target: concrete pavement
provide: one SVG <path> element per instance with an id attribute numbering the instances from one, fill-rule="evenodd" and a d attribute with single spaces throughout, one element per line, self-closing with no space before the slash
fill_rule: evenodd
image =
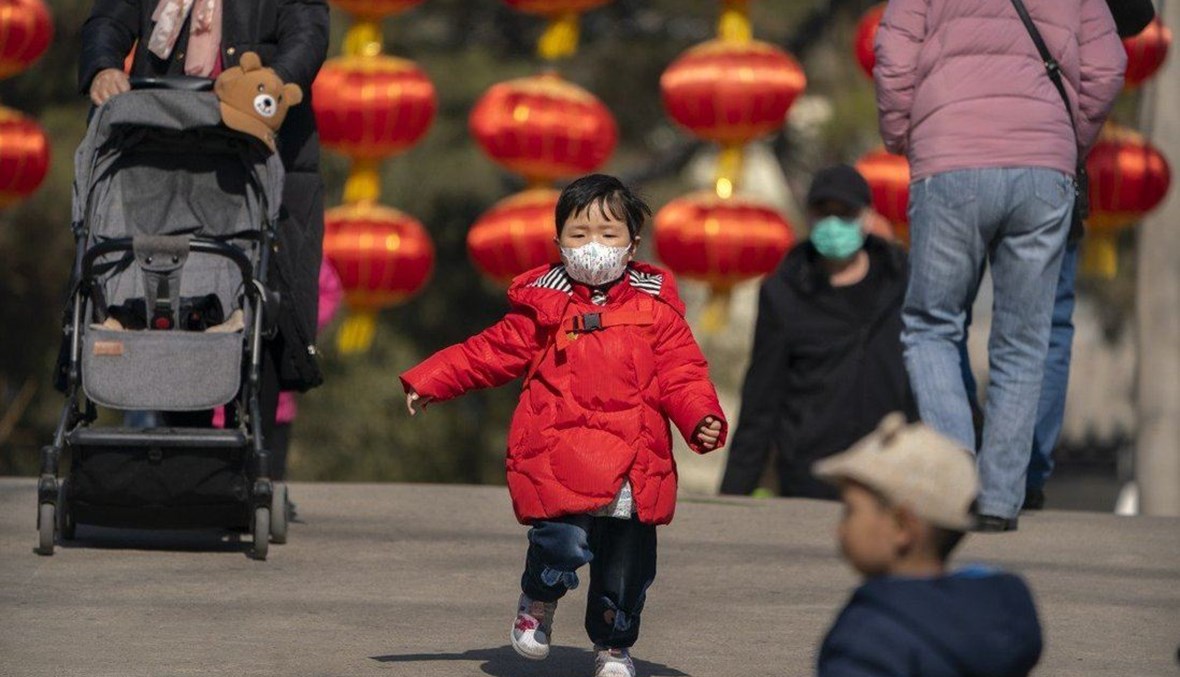
<path id="1" fill-rule="evenodd" d="M 22 677 L 208 675 L 577 677 L 593 674 L 583 629 L 584 589 L 570 594 L 557 610 L 553 656 L 540 665 L 517 658 L 507 643 L 524 554 L 524 528 L 514 523 L 505 488 L 464 486 L 295 484 L 290 490 L 305 523 L 292 525 L 290 544 L 272 547 L 268 562 L 250 561 L 236 534 L 144 532 L 78 527 L 79 540 L 48 558 L 35 556 L 35 481 L 27 478 L 0 479 L 0 675 Z M 660 530 L 660 570 L 645 611 L 643 636 L 635 649 L 640 674 L 652 677 L 740 677 L 811 674 L 816 646 L 856 580 L 836 558 L 831 530 L 840 512 L 836 505 L 800 500 L 682 499 L 675 523 Z M 1048 646 L 1037 675 L 1176 675 L 1180 625 L 1180 520 L 1053 512 L 1023 518 L 1018 534 L 971 536 L 957 560 L 995 563 L 1027 575 L 1038 598 Z"/>

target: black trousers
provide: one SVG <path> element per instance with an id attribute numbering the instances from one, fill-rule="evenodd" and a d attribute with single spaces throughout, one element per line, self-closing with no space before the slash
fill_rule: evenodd
<path id="1" fill-rule="evenodd" d="M 575 515 L 534 523 L 528 534 L 529 543 L 521 590 L 534 601 L 555 602 L 580 584 L 576 570 L 586 563 L 590 564 L 590 577 L 585 620 L 586 633 L 595 645 L 611 648 L 630 648 L 639 637 L 640 620 L 647 590 L 655 579 L 657 560 L 656 527 L 631 519 Z"/>

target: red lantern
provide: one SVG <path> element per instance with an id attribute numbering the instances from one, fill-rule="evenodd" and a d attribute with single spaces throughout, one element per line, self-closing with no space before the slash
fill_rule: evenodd
<path id="1" fill-rule="evenodd" d="M 403 302 L 420 290 L 432 272 L 435 256 L 433 244 L 420 222 L 399 210 L 371 203 L 359 203 L 328 209 L 325 214 L 324 253 L 339 274 L 349 308 L 374 311 Z"/>
<path id="2" fill-rule="evenodd" d="M 726 291 L 742 280 L 771 273 L 795 241 L 790 224 L 774 209 L 739 196 L 724 199 L 711 192 L 701 192 L 674 200 L 659 211 L 655 218 L 655 245 L 657 256 L 678 275 L 691 279 L 707 282 L 719 291 Z"/>
<path id="3" fill-rule="evenodd" d="M 1162 23 L 1158 14 L 1147 27 L 1137 35 L 1124 39 L 1123 43 L 1127 56 L 1127 65 L 1124 84 L 1128 87 L 1135 87 L 1153 76 L 1165 61 L 1172 41 L 1172 31 Z"/>
<path id="4" fill-rule="evenodd" d="M 661 77 L 661 90 L 664 107 L 671 117 L 698 137 L 726 144 L 742 144 L 780 128 L 791 105 L 806 86 L 806 78 L 800 65 L 787 53 L 769 44 L 757 41 L 741 42 L 711 40 L 687 51 L 668 67 Z"/>
<path id="5" fill-rule="evenodd" d="M 867 11 L 858 23 L 854 43 L 855 56 L 863 72 L 871 79 L 875 61 L 875 37 L 887 3 L 880 3 Z"/>
<path id="6" fill-rule="evenodd" d="M 53 38 L 53 24 L 48 10 L 42 0 L 0 0 L 0 79 L 10 77 L 25 70 L 45 52 Z"/>
<path id="7" fill-rule="evenodd" d="M 474 224 L 468 234 L 467 245 L 470 256 L 481 271 L 494 279 L 506 283 L 516 276 L 538 266 L 557 261 L 561 258 L 554 240 L 556 235 L 555 210 L 560 191 L 547 188 L 533 188 L 508 197 L 497 203 Z"/>
<path id="8" fill-rule="evenodd" d="M 470 115 L 469 124 L 471 132 L 487 155 L 510 170 L 522 174 L 533 183 L 591 172 L 604 164 L 613 151 L 618 139 L 617 127 L 610 111 L 592 94 L 552 73 L 499 83 L 490 88 L 476 104 Z"/>
<path id="9" fill-rule="evenodd" d="M 1091 213 L 1086 225 L 1098 232 L 1112 232 L 1134 224 L 1162 202 L 1170 186 L 1170 168 L 1163 155 L 1137 132 L 1108 123 L 1087 158 L 1086 166 L 1090 179 L 1089 193 Z"/>
<path id="10" fill-rule="evenodd" d="M 346 12 L 363 20 L 378 20 L 384 17 L 400 13 L 420 4 L 424 0 L 331 0 L 331 3 L 339 7 Z"/>
<path id="11" fill-rule="evenodd" d="M 30 195 L 40 186 L 48 171 L 50 157 L 48 137 L 36 122 L 14 110 L 0 106 L 0 208 L 8 207 Z"/>
<path id="12" fill-rule="evenodd" d="M 550 16 L 568 13 L 581 13 L 609 3 L 612 0 L 505 0 L 506 4 L 520 11 Z"/>
<path id="13" fill-rule="evenodd" d="M 399 153 L 418 142 L 431 126 L 437 109 L 435 87 L 425 73 L 413 62 L 383 55 L 367 57 L 348 56 L 332 59 L 325 63 L 313 85 L 313 103 L 321 140 L 324 146 L 355 159 L 375 160 Z"/>
<path id="14" fill-rule="evenodd" d="M 856 168 L 868 182 L 871 190 L 873 208 L 891 223 L 897 236 L 903 240 L 908 240 L 908 207 L 910 171 L 907 159 L 903 156 L 892 154 L 880 148 L 864 155 L 856 164 Z"/>

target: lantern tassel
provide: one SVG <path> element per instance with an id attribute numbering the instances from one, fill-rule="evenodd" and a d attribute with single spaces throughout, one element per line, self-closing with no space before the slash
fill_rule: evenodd
<path id="1" fill-rule="evenodd" d="M 552 61 L 571 56 L 576 52 L 579 40 L 579 15 L 575 12 L 565 12 L 550 20 L 548 25 L 538 42 L 538 56 L 548 61 Z"/>
<path id="2" fill-rule="evenodd" d="M 371 347 L 376 331 L 376 314 L 372 311 L 356 311 L 349 314 L 344 321 L 337 336 L 337 347 L 342 354 L 350 355 L 366 351 Z"/>
<path id="3" fill-rule="evenodd" d="M 379 164 L 377 160 L 369 159 L 358 159 L 353 163 L 348 177 L 345 184 L 343 197 L 344 203 L 376 202 L 380 195 L 380 183 Z"/>
<path id="4" fill-rule="evenodd" d="M 383 34 L 379 23 L 371 20 L 357 20 L 349 29 L 346 34 L 343 47 L 343 53 L 348 56 L 362 56 L 373 57 L 381 53 L 383 46 Z"/>
<path id="5" fill-rule="evenodd" d="M 725 329 L 729 322 L 731 297 L 731 290 L 727 288 L 712 287 L 709 298 L 702 312 L 701 320 L 705 334 L 714 335 Z"/>
<path id="6" fill-rule="evenodd" d="M 1092 235 L 1085 240 L 1083 247 L 1081 265 L 1083 273 L 1088 277 L 1106 280 L 1113 280 L 1118 274 L 1118 254 L 1117 245 L 1114 239 L 1107 235 Z"/>
<path id="7" fill-rule="evenodd" d="M 743 144 L 728 144 L 722 147 L 718 160 L 715 183 L 716 194 L 723 199 L 728 199 L 736 192 L 742 169 L 744 154 Z"/>
<path id="8" fill-rule="evenodd" d="M 748 13 L 748 0 L 725 0 L 718 24 L 718 35 L 720 39 L 727 42 L 744 43 L 750 42 L 753 38 L 751 22 Z"/>

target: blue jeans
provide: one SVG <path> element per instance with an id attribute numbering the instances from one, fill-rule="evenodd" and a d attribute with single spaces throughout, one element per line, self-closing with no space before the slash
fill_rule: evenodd
<path id="1" fill-rule="evenodd" d="M 1026 483 L 1027 490 L 1043 490 L 1054 467 L 1053 454 L 1061 433 L 1066 402 L 1074 331 L 1072 317 L 1076 300 L 1075 289 L 1076 275 L 1079 259 L 1079 243 L 1067 243 L 1055 295 L 1051 324 L 1049 345 L 1037 415 Z M 962 370 L 968 397 L 973 407 L 978 409 L 977 384 L 971 371 L 967 349 L 966 331 L 961 346 Z M 968 311 L 966 323 L 969 330 L 972 318 Z"/>
<path id="2" fill-rule="evenodd" d="M 656 571 L 656 527 L 631 519 L 574 515 L 535 523 L 528 533 L 529 546 L 522 581 L 522 591 L 533 600 L 555 602 L 580 584 L 575 570 L 590 563 L 590 579 L 584 627 L 594 645 L 612 648 L 628 648 L 634 645 L 639 636 L 640 618 L 648 589 L 654 580 Z"/>
<path id="3" fill-rule="evenodd" d="M 990 262 L 995 296 L 989 348 L 990 374 L 982 439 L 978 454 L 981 488 L 978 513 L 1012 519 L 1021 509 L 1049 341 L 1052 310 L 1072 210 L 1072 180 L 1060 171 L 1031 168 L 990 168 L 947 172 L 916 181 L 911 187 L 911 276 L 903 312 L 905 361 L 922 420 L 969 450 L 976 449 L 974 429 L 961 367 L 960 346 L 965 336 L 966 318 L 985 260 Z"/>

